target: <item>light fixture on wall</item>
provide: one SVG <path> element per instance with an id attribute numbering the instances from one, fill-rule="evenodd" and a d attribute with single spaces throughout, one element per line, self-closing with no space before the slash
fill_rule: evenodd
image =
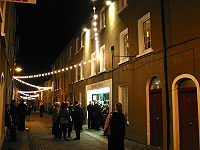
<path id="1" fill-rule="evenodd" d="M 113 3 L 112 2 L 111 0 L 106 0 L 106 5 L 109 6 Z"/>

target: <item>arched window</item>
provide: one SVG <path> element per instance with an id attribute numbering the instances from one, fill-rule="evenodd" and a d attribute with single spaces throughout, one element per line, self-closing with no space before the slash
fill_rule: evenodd
<path id="1" fill-rule="evenodd" d="M 160 78 L 155 77 L 152 81 L 150 85 L 150 90 L 157 89 L 162 89 L 162 85 L 159 79 Z"/>

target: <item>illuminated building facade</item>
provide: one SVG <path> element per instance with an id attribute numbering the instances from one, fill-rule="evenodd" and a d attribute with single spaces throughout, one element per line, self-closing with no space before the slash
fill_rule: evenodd
<path id="1" fill-rule="evenodd" d="M 195 149 L 199 148 L 200 140 L 199 136 L 200 118 L 200 94 L 199 88 L 200 76 L 199 61 L 200 63 L 199 40 L 200 26 L 199 11 L 200 1 L 193 2 L 174 0 L 173 2 L 165 1 L 164 6 L 164 15 L 161 14 L 161 6 L 160 1 L 148 0 L 114 0 L 110 6 L 103 5 L 99 5 L 88 21 L 63 51 L 52 67 L 52 71 L 64 68 L 68 68 L 67 72 L 54 75 L 53 80 L 55 89 L 53 91 L 57 101 L 64 101 L 66 100 L 73 101 L 77 98 L 83 106 L 86 114 L 86 107 L 90 100 L 98 100 L 102 103 L 108 103 L 110 106 L 110 111 L 114 110 L 114 105 L 118 102 L 123 103 L 123 110 L 127 117 L 129 124 L 126 128 L 126 137 L 143 144 L 159 146 L 165 149 L 169 146 L 174 150 Z M 170 116 L 169 130 L 167 130 L 167 109 L 165 89 L 164 50 L 163 42 L 166 44 L 167 54 L 167 69 L 169 93 L 169 102 Z M 165 19 L 165 27 L 162 31 L 162 19 Z M 170 145 L 167 144 L 167 134 L 170 138 Z M 165 30 L 167 36 L 162 36 Z M 98 18 L 94 17 L 96 14 Z"/>

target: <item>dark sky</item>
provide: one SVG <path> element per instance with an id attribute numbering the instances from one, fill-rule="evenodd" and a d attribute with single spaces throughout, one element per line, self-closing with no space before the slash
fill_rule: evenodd
<path id="1" fill-rule="evenodd" d="M 19 53 L 17 57 L 17 64 L 23 67 L 23 71 L 20 75 L 28 75 L 46 72 L 50 71 L 52 65 L 63 49 L 66 47 L 70 40 L 76 33 L 86 21 L 91 14 L 93 5 L 91 0 L 37 0 L 37 5 L 29 4 L 18 4 L 18 15 L 19 23 L 18 27 L 20 42 L 20 49 Z"/>

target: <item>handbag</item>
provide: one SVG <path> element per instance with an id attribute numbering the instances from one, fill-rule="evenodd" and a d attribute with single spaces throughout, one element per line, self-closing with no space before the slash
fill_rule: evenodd
<path id="1" fill-rule="evenodd" d="M 112 114 L 109 114 L 106 119 L 104 129 L 104 135 L 106 136 L 110 136 L 111 134 L 111 120 Z"/>

